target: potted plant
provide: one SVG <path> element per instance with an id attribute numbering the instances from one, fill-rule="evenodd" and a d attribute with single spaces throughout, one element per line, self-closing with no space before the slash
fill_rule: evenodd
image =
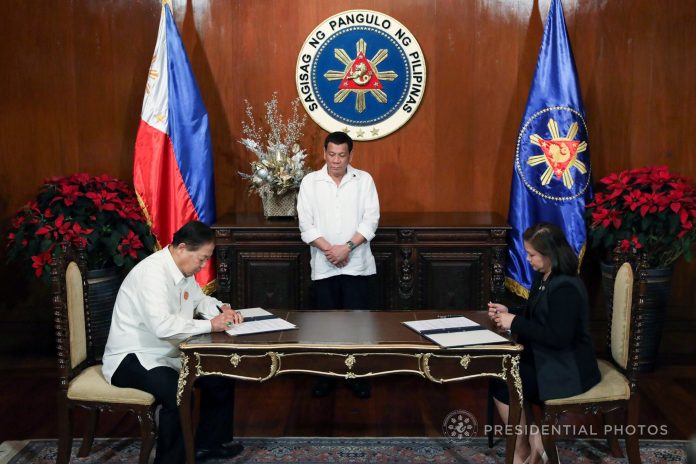
<path id="1" fill-rule="evenodd" d="M 648 271 L 648 301 L 643 319 L 645 332 L 640 350 L 642 372 L 654 369 L 664 318 L 664 309 L 669 298 L 673 263 L 682 256 L 691 261 L 693 244 L 696 237 L 696 187 L 689 178 L 671 173 L 666 166 L 649 166 L 644 168 L 632 169 L 610 174 L 600 180 L 601 189 L 595 194 L 594 200 L 587 205 L 586 216 L 589 240 L 592 246 L 600 250 L 605 261 L 602 272 L 605 294 L 609 294 L 613 285 L 612 266 L 607 262 L 612 249 L 618 245 L 623 250 L 634 250 L 644 254 L 650 267 Z"/>
<path id="2" fill-rule="evenodd" d="M 34 199 L 21 208 L 11 220 L 11 226 L 8 238 L 8 261 L 17 263 L 23 270 L 48 283 L 50 265 L 61 250 L 60 244 L 65 241 L 84 244 L 87 250 L 89 271 L 86 277 L 89 283 L 90 315 L 98 333 L 92 334 L 96 346 L 103 348 L 109 328 L 112 308 L 122 277 L 120 270 L 128 270 L 154 250 L 155 240 L 139 205 L 134 191 L 127 183 L 106 175 L 93 177 L 83 173 L 47 179 Z"/>
<path id="3" fill-rule="evenodd" d="M 279 112 L 277 93 L 274 93 L 272 99 L 266 103 L 265 125 L 269 127 L 266 132 L 255 123 L 252 106 L 245 100 L 248 122 L 242 123 L 244 137 L 239 141 L 243 146 L 255 154 L 258 160 L 251 162 L 251 174 L 240 172 L 238 174 L 249 182 L 249 193 L 255 192 L 262 198 L 265 217 L 291 217 L 296 215 L 296 198 L 302 179 L 311 170 L 303 163 L 307 155 L 298 143 L 306 120 L 306 115 L 300 116 L 298 99 L 293 100 L 291 117 L 285 121 Z"/>

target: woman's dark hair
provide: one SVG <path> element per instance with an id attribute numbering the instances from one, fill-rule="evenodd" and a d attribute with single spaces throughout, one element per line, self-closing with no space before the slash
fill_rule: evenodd
<path id="1" fill-rule="evenodd" d="M 351 153 L 353 148 L 353 142 L 352 138 L 345 133 L 340 131 L 338 132 L 334 132 L 327 135 L 324 142 L 324 149 L 327 149 L 329 143 L 332 143 L 336 145 L 347 144 L 348 148 L 348 152 Z"/>
<path id="2" fill-rule="evenodd" d="M 195 251 L 204 245 L 215 242 L 215 233 L 209 226 L 198 221 L 191 221 L 187 223 L 174 233 L 172 244 L 175 247 L 182 243 L 186 245 L 186 249 L 190 251 Z"/>
<path id="3" fill-rule="evenodd" d="M 548 223 L 539 223 L 529 228 L 524 232 L 523 237 L 524 241 L 528 242 L 537 252 L 551 260 L 552 272 L 554 273 L 577 276 L 579 264 L 578 258 L 569 244 L 563 232 L 558 226 Z"/>

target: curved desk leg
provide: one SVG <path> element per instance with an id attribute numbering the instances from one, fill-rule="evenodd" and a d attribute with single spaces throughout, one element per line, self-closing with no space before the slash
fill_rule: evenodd
<path id="1" fill-rule="evenodd" d="M 193 385 L 195 381 L 195 376 L 192 369 L 190 369 L 188 356 L 183 351 L 181 354 L 182 367 L 180 373 L 177 394 L 181 426 L 185 445 L 185 455 L 187 464 L 195 464 L 195 454 L 192 419 L 192 401 Z"/>
<path id="2" fill-rule="evenodd" d="M 515 355 L 510 358 L 510 365 L 506 366 L 507 370 L 507 385 L 510 399 L 509 409 L 508 424 L 513 427 L 512 430 L 516 431 L 520 423 L 521 415 L 523 408 L 523 400 L 522 385 L 519 370 L 519 355 Z M 506 464 L 513 464 L 514 453 L 517 437 L 517 433 L 512 433 L 506 436 Z"/>

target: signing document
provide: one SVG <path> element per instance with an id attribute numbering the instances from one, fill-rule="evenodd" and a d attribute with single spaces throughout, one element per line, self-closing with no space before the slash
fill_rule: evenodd
<path id="1" fill-rule="evenodd" d="M 473 345 L 503 343 L 510 343 L 509 340 L 465 317 L 461 316 L 414 321 L 407 321 L 402 323 L 423 336 L 443 347 L 448 348 Z"/>
<path id="2" fill-rule="evenodd" d="M 295 329 L 297 326 L 284 320 L 261 308 L 249 308 L 236 310 L 244 317 L 243 322 L 227 330 L 225 332 L 233 336 L 278 331 L 291 329 Z"/>

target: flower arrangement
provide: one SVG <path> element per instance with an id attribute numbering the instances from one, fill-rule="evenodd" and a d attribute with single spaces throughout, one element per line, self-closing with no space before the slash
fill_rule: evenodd
<path id="1" fill-rule="evenodd" d="M 696 219 L 696 188 L 690 179 L 679 175 L 671 174 L 666 166 L 650 166 L 645 168 L 633 169 L 611 174 L 599 181 L 605 188 L 596 194 L 593 201 L 587 205 L 586 218 L 589 224 L 589 235 L 593 246 L 608 251 L 619 245 L 622 250 L 639 249 L 646 254 L 650 266 L 657 267 L 670 265 L 683 254 L 690 261 L 692 244 L 696 238 L 696 229 L 693 224 Z"/>
<path id="2" fill-rule="evenodd" d="M 292 104 L 292 115 L 286 122 L 278 110 L 278 97 L 276 91 L 270 101 L 265 103 L 266 112 L 265 117 L 265 123 L 268 127 L 268 132 L 264 134 L 264 129 L 256 125 L 253 115 L 253 110 L 249 102 L 245 100 L 248 122 L 242 122 L 243 133 L 245 137 L 240 140 L 241 144 L 256 155 L 258 159 L 251 163 L 251 174 L 239 172 L 240 176 L 249 181 L 249 193 L 256 192 L 263 198 L 273 195 L 281 196 L 287 193 L 298 189 L 303 178 L 311 170 L 303 164 L 306 155 L 297 142 L 302 135 L 302 130 L 306 121 L 306 115 L 300 117 L 299 108 L 299 99 L 295 99 Z"/>
<path id="3" fill-rule="evenodd" d="M 65 241 L 85 245 L 87 252 L 89 269 L 101 269 L 113 265 L 129 269 L 153 251 L 155 240 L 139 205 L 134 190 L 124 182 L 106 175 L 91 177 L 87 174 L 79 173 L 68 176 L 47 179 L 35 199 L 20 209 L 11 220 L 11 227 L 8 237 L 8 261 L 22 261 L 26 266 L 31 265 L 37 278 L 47 279 L 50 265 L 61 249 L 60 244 Z"/>

